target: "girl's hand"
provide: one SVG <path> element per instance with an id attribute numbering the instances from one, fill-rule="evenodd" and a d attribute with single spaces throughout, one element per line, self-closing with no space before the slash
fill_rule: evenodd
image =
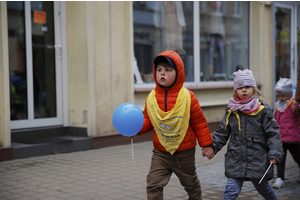
<path id="1" fill-rule="evenodd" d="M 272 164 L 277 165 L 278 163 L 278 161 L 276 159 L 272 158 L 270 159 L 270 163 L 274 163 Z"/>
<path id="2" fill-rule="evenodd" d="M 214 157 L 214 153 L 212 147 L 210 146 L 206 147 L 205 146 L 202 150 L 202 156 L 204 157 L 205 155 L 208 159 L 212 159 Z"/>

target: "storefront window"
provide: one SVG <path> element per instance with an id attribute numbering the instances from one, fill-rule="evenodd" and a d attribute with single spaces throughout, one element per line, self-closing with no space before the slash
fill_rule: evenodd
<path id="1" fill-rule="evenodd" d="M 276 67 L 276 82 L 281 78 L 279 77 L 285 78 L 289 78 L 291 77 L 290 70 L 291 60 L 290 62 L 291 54 L 290 48 L 291 44 L 291 13 L 291 9 L 287 9 L 279 7 L 276 7 L 275 15 L 276 25 L 276 30 L 275 34 L 276 38 L 276 46 L 275 51 L 276 59 L 275 63 Z"/>
<path id="2" fill-rule="evenodd" d="M 232 73 L 240 69 L 244 69 L 249 68 L 249 6 L 247 2 L 206 1 L 208 2 L 200 2 L 200 39 L 201 81 L 209 81 L 232 80 Z"/>
<path id="3" fill-rule="evenodd" d="M 134 1 L 133 6 L 134 36 L 134 46 L 135 64 L 134 68 L 135 80 L 136 85 L 149 83 L 153 83 L 152 66 L 154 57 L 159 53 L 165 50 L 174 50 L 182 57 L 185 67 L 185 81 L 196 84 L 206 81 L 233 81 L 232 73 L 238 69 L 244 69 L 249 68 L 249 2 L 231 2 L 217 1 L 213 2 L 161 1 Z M 194 61 L 198 59 L 198 63 Z"/>
<path id="4" fill-rule="evenodd" d="M 193 70 L 194 72 L 193 62 L 193 2 L 182 2 L 178 1 L 174 2 L 170 1 L 147 1 L 145 2 L 138 1 L 133 2 L 134 36 L 134 50 L 138 68 L 139 74 L 135 74 L 137 84 L 138 83 L 149 83 L 153 82 L 152 70 L 153 60 L 157 54 L 165 50 L 174 50 L 180 55 L 184 61 L 186 70 L 186 81 L 193 81 Z"/>

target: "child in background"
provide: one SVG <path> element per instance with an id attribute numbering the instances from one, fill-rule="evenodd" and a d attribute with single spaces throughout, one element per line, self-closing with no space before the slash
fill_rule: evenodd
<path id="1" fill-rule="evenodd" d="M 163 189 L 167 184 L 173 172 L 176 174 L 187 193 L 190 199 L 198 200 L 202 199 L 200 182 L 197 176 L 195 164 L 195 147 L 198 139 L 199 145 L 205 149 L 212 144 L 212 139 L 207 122 L 204 116 L 196 96 L 190 91 L 183 86 L 185 78 L 183 61 L 179 55 L 173 51 L 164 51 L 157 56 L 154 60 L 153 69 L 153 76 L 156 86 L 147 97 L 144 112 L 144 123 L 142 128 L 138 135 L 144 134 L 154 129 L 153 142 L 154 147 L 153 152 L 150 170 L 147 179 L 147 193 L 148 199 L 163 200 Z"/>
<path id="2" fill-rule="evenodd" d="M 294 100 L 292 81 L 291 79 L 284 78 L 280 78 L 275 87 L 275 92 L 278 100 L 276 103 L 275 118 L 279 126 L 284 153 L 282 160 L 277 167 L 277 177 L 275 182 L 271 187 L 278 189 L 283 187 L 285 179 L 285 165 L 287 153 L 287 150 L 289 150 L 294 160 L 298 165 L 300 169 L 300 113 L 294 113 L 292 109 L 295 99 Z M 300 171 L 299 169 L 299 174 L 298 181 L 300 184 Z"/>
<path id="3" fill-rule="evenodd" d="M 280 135 L 279 131 L 279 127 L 274 118 L 273 109 L 266 103 L 262 100 L 262 94 L 258 89 L 252 71 L 247 69 L 233 73 L 234 79 L 233 85 L 234 89 L 233 97 L 229 100 L 229 104 L 226 109 L 226 112 L 222 120 L 218 129 L 213 134 L 213 146 L 212 144 L 213 153 L 210 148 L 203 149 L 203 156 L 211 158 L 229 141 L 225 158 L 225 175 L 228 179 L 224 194 L 224 200 L 232 199 L 236 199 L 240 192 L 244 181 L 250 180 L 258 192 L 267 200 L 276 200 L 277 198 L 274 192 L 268 182 L 269 179 L 273 178 L 273 165 L 269 170 L 264 179 L 259 183 L 270 163 L 277 164 L 281 161 L 283 153 Z"/>

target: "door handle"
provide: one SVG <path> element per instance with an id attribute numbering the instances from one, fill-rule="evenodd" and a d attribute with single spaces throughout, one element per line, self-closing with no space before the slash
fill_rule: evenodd
<path id="1" fill-rule="evenodd" d="M 48 50 L 49 49 L 58 48 L 62 48 L 62 46 L 60 45 L 47 45 Z"/>

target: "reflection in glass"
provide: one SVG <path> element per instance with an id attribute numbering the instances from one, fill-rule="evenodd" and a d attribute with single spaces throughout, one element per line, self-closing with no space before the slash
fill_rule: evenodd
<path id="1" fill-rule="evenodd" d="M 249 33 L 249 3 L 237 1 L 232 2 L 222 1 L 200 1 L 200 41 L 201 81 L 216 81 L 233 80 L 232 73 L 240 69 L 245 69 L 249 68 L 249 47 L 248 43 Z"/>
<path id="2" fill-rule="evenodd" d="M 276 28 L 276 53 L 275 51 L 276 59 L 276 64 L 275 62 L 276 68 L 276 82 L 278 81 L 280 77 L 283 78 L 290 78 L 290 44 L 291 16 L 291 10 L 289 9 L 279 8 L 277 7 L 275 12 Z"/>
<path id="3" fill-rule="evenodd" d="M 133 6 L 134 34 L 134 53 L 136 61 L 135 74 L 136 83 L 152 83 L 153 81 L 152 69 L 154 57 L 161 52 L 167 50 L 174 50 L 182 57 L 185 67 L 185 81 L 194 81 L 193 46 L 193 2 L 167 1 L 134 1 Z"/>
<path id="4" fill-rule="evenodd" d="M 136 84 L 149 83 L 153 82 L 152 73 L 152 66 L 154 57 L 159 53 L 165 50 L 173 50 L 178 52 L 182 57 L 185 67 L 186 82 L 211 81 L 233 81 L 232 73 L 240 69 L 249 69 L 249 2 L 237 1 L 199 1 L 199 16 L 194 16 L 193 10 L 194 2 L 164 1 L 134 1 L 133 6 L 134 34 L 134 51 L 135 59 L 134 71 Z M 200 44 L 195 44 L 193 23 L 195 17 L 199 18 L 200 36 Z M 200 56 L 200 66 L 194 66 L 194 56 Z M 200 46 L 200 55 L 194 55 L 194 45 Z M 194 77 L 195 70 L 200 70 L 200 77 Z"/>
<path id="5" fill-rule="evenodd" d="M 55 65 L 54 30 L 53 7 L 53 2 L 37 1 L 31 2 L 32 44 L 33 79 L 34 103 L 34 118 L 56 117 L 56 93 L 55 70 Z"/>
<path id="6" fill-rule="evenodd" d="M 11 120 L 15 120 L 28 119 L 27 102 L 27 83 L 26 70 L 25 35 L 25 30 L 24 7 L 24 2 L 12 2 L 8 1 L 7 4 L 8 36 L 9 54 L 9 63 L 10 85 L 10 100 L 11 116 Z"/>

